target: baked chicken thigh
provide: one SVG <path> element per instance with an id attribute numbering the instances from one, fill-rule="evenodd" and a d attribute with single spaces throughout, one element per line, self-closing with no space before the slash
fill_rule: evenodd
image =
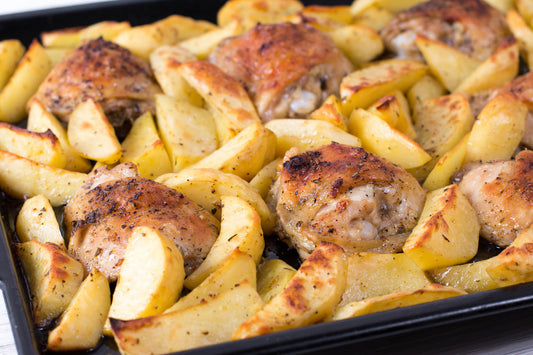
<path id="1" fill-rule="evenodd" d="M 104 167 L 96 170 L 89 175 L 86 183 L 66 205 L 64 217 L 66 234 L 69 238 L 69 253 L 83 264 L 87 273 L 95 266 L 111 281 L 117 278 L 129 237 L 136 226 L 146 226 L 155 228 L 168 237 L 175 243 L 183 255 L 186 274 L 192 272 L 204 259 L 218 235 L 219 221 L 211 214 L 204 210 L 187 197 L 175 190 L 153 181 L 139 177 L 135 164 L 123 163 L 110 170 Z"/>
<path id="2" fill-rule="evenodd" d="M 503 14 L 482 0 L 429 0 L 407 10 L 399 12 L 395 16 L 380 33 L 386 48 L 397 56 L 402 58 L 423 59 L 416 45 L 415 40 L 418 34 L 423 35 L 431 39 L 443 42 L 479 60 L 487 59 L 497 48 L 499 43 L 510 33 Z"/>
<path id="3" fill-rule="evenodd" d="M 209 55 L 208 60 L 239 81 L 247 91 L 255 104 L 262 121 L 268 121 L 275 118 L 303 118 L 321 104 L 329 95 L 338 93 L 341 80 L 344 76 L 353 70 L 351 63 L 335 45 L 328 35 L 306 24 L 280 23 L 281 24 L 258 25 L 241 36 L 226 39 Z"/>
<path id="4" fill-rule="evenodd" d="M 289 151 L 284 160 L 282 169 L 271 190 L 272 204 L 276 211 L 278 219 L 277 231 L 281 238 L 296 249 L 301 257 L 305 259 L 321 241 L 333 242 L 341 246 L 348 252 L 372 251 L 385 253 L 400 251 L 410 231 L 416 224 L 423 207 L 426 194 L 415 178 L 400 167 L 393 164 L 360 148 L 337 144 L 332 144 L 294 155 Z"/>

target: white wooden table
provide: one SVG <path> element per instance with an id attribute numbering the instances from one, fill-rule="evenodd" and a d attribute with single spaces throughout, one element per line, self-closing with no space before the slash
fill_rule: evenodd
<path id="1" fill-rule="evenodd" d="M 10 324 L 8 314 L 6 309 L 5 298 L 2 291 L 2 296 L 0 296 L 0 355 L 8 355 L 17 354 Z"/>

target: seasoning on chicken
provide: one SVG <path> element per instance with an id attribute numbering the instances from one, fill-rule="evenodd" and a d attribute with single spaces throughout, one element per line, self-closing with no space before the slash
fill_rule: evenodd
<path id="1" fill-rule="evenodd" d="M 124 137 L 134 120 L 146 111 L 155 112 L 154 94 L 162 92 L 154 79 L 149 65 L 124 48 L 114 43 L 99 38 L 85 42 L 59 63 L 54 68 L 40 87 L 35 96 L 47 109 L 63 121 L 68 122 L 70 114 L 77 105 L 88 97 L 95 99 L 102 107 L 107 117 L 117 131 L 118 137 Z"/>
<path id="2" fill-rule="evenodd" d="M 295 247 L 302 258 L 306 258 L 321 241 L 333 242 L 341 246 L 348 252 L 368 251 L 385 253 L 400 251 L 410 231 L 416 224 L 425 200 L 425 192 L 414 177 L 401 168 L 360 148 L 335 143 L 320 148 L 293 155 L 289 151 L 284 160 L 282 170 L 271 191 L 272 199 L 278 218 L 277 232 L 284 241 Z"/>
<path id="3" fill-rule="evenodd" d="M 184 195 L 175 190 L 153 181 L 139 177 L 135 164 L 123 163 L 110 170 L 104 167 L 97 170 L 90 174 L 83 188 L 78 191 L 65 207 L 65 217 L 66 235 L 70 238 L 69 253 L 83 264 L 87 273 L 95 266 L 112 282 L 118 275 L 128 240 L 135 226 L 146 226 L 155 228 L 168 237 L 176 244 L 183 256 L 185 263 L 185 270 L 188 275 L 203 261 L 218 235 L 219 221 L 213 216 Z"/>
<path id="4" fill-rule="evenodd" d="M 245 88 L 254 102 L 259 114 L 264 122 L 276 118 L 302 118 L 314 110 L 331 94 L 338 94 L 341 79 L 353 69 L 351 63 L 335 45 L 328 35 L 306 24 L 280 23 L 281 24 L 258 25 L 239 37 L 230 38 L 222 42 L 209 56 L 208 60 L 239 81 Z"/>
<path id="5" fill-rule="evenodd" d="M 481 225 L 480 235 L 499 246 L 505 247 L 511 244 L 520 232 L 533 222 L 533 151 L 524 150 L 518 154 L 514 160 L 497 161 L 478 165 L 465 173 L 459 185 L 460 189 L 469 200 L 476 211 Z"/>
<path id="6" fill-rule="evenodd" d="M 533 147 L 533 72 L 528 73 L 520 76 L 500 87 L 474 94 L 469 100 L 472 112 L 476 117 L 480 113 L 484 106 L 493 98 L 499 94 L 507 92 L 511 92 L 515 94 L 519 100 L 523 102 L 528 108 L 528 113 L 526 117 L 526 122 L 525 131 L 521 141 L 521 143 L 532 149 Z"/>
<path id="7" fill-rule="evenodd" d="M 495 51 L 501 41 L 510 33 L 503 14 L 482 0 L 429 0 L 407 10 L 397 13 L 394 17 L 380 33 L 386 48 L 400 58 L 409 58 L 422 60 L 423 58 L 416 45 L 415 41 L 417 34 L 421 34 L 431 39 L 443 42 L 479 60 L 485 60 Z"/>

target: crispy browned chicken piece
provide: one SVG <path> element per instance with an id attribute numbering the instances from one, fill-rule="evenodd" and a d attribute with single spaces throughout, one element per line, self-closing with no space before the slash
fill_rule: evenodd
<path id="1" fill-rule="evenodd" d="M 526 150 L 519 153 L 514 160 L 497 161 L 478 165 L 466 173 L 458 186 L 469 200 L 476 211 L 481 225 L 481 236 L 501 247 L 505 247 L 511 244 L 520 232 L 533 222 L 533 151 Z"/>
<path id="2" fill-rule="evenodd" d="M 134 227 L 139 226 L 146 226 L 158 229 L 163 234 L 172 239 L 183 255 L 186 273 L 192 272 L 204 259 L 218 235 L 219 223 L 217 219 L 181 193 L 164 185 L 139 177 L 135 164 L 123 163 L 110 170 L 104 167 L 90 174 L 86 183 L 66 205 L 64 217 L 66 234 L 69 238 L 69 253 L 83 264 L 87 273 L 95 266 L 112 282 L 118 275 L 128 240 Z"/>
<path id="3" fill-rule="evenodd" d="M 286 155 L 281 172 L 271 191 L 273 204 L 279 220 L 277 230 L 283 240 L 295 247 L 302 258 L 306 258 L 321 241 L 333 242 L 341 246 L 348 252 L 372 251 L 385 253 L 400 251 L 410 231 L 416 224 L 425 200 L 425 192 L 414 177 L 398 166 L 367 152 L 363 149 L 339 144 L 332 144 L 291 156 L 291 151 Z"/>
<path id="4" fill-rule="evenodd" d="M 154 94 L 162 92 L 154 79 L 149 65 L 121 46 L 100 38 L 85 42 L 59 63 L 54 68 L 40 87 L 35 96 L 51 112 L 63 121 L 68 122 L 69 117 L 74 108 L 87 97 L 91 97 L 101 104 L 106 115 L 117 131 L 118 136 L 124 136 L 131 123 L 135 118 L 148 111 L 155 113 Z"/>
<path id="5" fill-rule="evenodd" d="M 329 36 L 306 24 L 281 23 L 268 25 L 258 25 L 243 35 L 225 40 L 209 55 L 208 60 L 239 81 L 245 88 L 254 102 L 261 118 L 266 121 L 276 118 L 305 117 L 322 103 L 329 95 L 338 93 L 341 80 L 344 76 L 353 70 L 351 63 L 335 45 Z"/>
<path id="6" fill-rule="evenodd" d="M 521 143 L 532 149 L 533 147 L 533 72 L 529 72 L 529 73 L 522 75 L 500 87 L 474 94 L 469 100 L 472 111 L 475 116 L 479 114 L 483 108 L 489 101 L 500 93 L 511 92 L 515 94 L 528 108 L 528 114 L 526 117 L 526 123 L 524 135 L 522 138 Z"/>
<path id="7" fill-rule="evenodd" d="M 423 59 L 415 43 L 416 36 L 420 34 L 431 39 L 443 42 L 479 60 L 487 59 L 496 49 L 501 41 L 510 33 L 503 14 L 482 0 L 430 0 L 404 11 L 399 12 L 395 16 L 380 33 L 386 48 L 397 56 L 402 58 Z"/>

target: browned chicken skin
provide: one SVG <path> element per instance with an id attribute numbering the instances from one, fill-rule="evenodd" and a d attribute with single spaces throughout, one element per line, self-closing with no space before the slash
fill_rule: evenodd
<path id="1" fill-rule="evenodd" d="M 514 160 L 498 161 L 482 164 L 473 168 L 464 175 L 459 185 L 461 190 L 469 200 L 476 211 L 481 225 L 480 236 L 502 247 L 510 245 L 520 232 L 533 222 L 533 151 L 526 150 L 519 153 Z"/>
<path id="2" fill-rule="evenodd" d="M 51 112 L 63 121 L 68 122 L 70 114 L 77 105 L 88 97 L 95 99 L 102 106 L 107 117 L 116 129 L 119 136 L 124 136 L 132 121 L 146 111 L 155 112 L 154 95 L 161 92 L 152 75 L 150 67 L 147 63 L 131 54 L 128 50 L 116 44 L 99 38 L 85 42 L 59 63 L 55 67 L 42 84 L 35 96 Z"/>
<path id="3" fill-rule="evenodd" d="M 415 43 L 417 34 L 423 35 L 431 39 L 443 42 L 479 60 L 487 59 L 496 49 L 501 41 L 510 33 L 503 14 L 482 0 L 431 0 L 398 13 L 387 25 L 380 34 L 387 49 L 402 58 L 423 59 Z"/>
<path id="4" fill-rule="evenodd" d="M 139 177 L 135 165 L 126 162 L 110 170 L 101 168 L 90 174 L 85 186 L 69 201 L 65 208 L 65 218 L 66 234 L 70 237 L 69 246 L 69 253 L 83 264 L 87 272 L 96 267 L 112 282 L 118 275 L 127 243 L 133 228 L 137 226 L 146 226 L 158 229 L 163 234 L 172 239 L 184 257 L 186 274 L 192 272 L 204 259 L 218 235 L 219 223 L 217 219 L 188 198 L 175 190 L 153 181 Z"/>
<path id="5" fill-rule="evenodd" d="M 306 24 L 281 23 L 269 25 L 258 25 L 243 35 L 225 40 L 213 51 L 208 60 L 236 79 L 245 87 L 255 104 L 261 118 L 266 121 L 276 118 L 304 117 L 320 105 L 327 96 L 338 92 L 341 79 L 354 69 L 349 61 L 326 34 Z"/>
<path id="6" fill-rule="evenodd" d="M 386 253 L 400 251 L 410 231 L 416 224 L 425 200 L 425 192 L 414 177 L 401 168 L 360 148 L 337 144 L 332 144 L 317 149 L 290 156 L 290 152 L 286 155 L 280 175 L 272 188 L 272 200 L 279 219 L 278 231 L 282 239 L 295 247 L 302 258 L 306 258 L 321 241 L 333 242 L 341 246 L 348 252 L 370 251 Z"/>

